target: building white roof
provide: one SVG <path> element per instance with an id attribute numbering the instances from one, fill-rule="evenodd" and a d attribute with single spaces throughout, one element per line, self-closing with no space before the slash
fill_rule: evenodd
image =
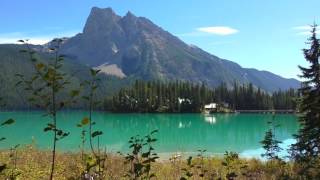
<path id="1" fill-rule="evenodd" d="M 217 108 L 217 104 L 215 103 L 211 103 L 206 105 L 205 104 L 205 109 L 213 109 Z"/>

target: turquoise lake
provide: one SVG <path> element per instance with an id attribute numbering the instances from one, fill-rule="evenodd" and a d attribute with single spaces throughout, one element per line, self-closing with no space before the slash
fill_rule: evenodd
<path id="1" fill-rule="evenodd" d="M 100 112 L 93 113 L 93 119 L 96 123 L 93 129 L 105 132 L 100 139 L 101 146 L 106 147 L 108 152 L 116 152 L 120 151 L 124 153 L 128 151 L 128 141 L 130 137 L 138 134 L 143 136 L 156 129 L 160 132 L 155 136 L 158 140 L 155 145 L 155 149 L 159 154 L 188 153 L 192 154 L 199 149 L 206 149 L 210 155 L 220 155 L 227 151 L 232 151 L 237 152 L 244 156 L 252 157 L 256 157 L 260 155 L 262 151 L 260 143 L 269 127 L 268 123 L 272 118 L 272 114 L 216 114 L 212 115 L 194 114 L 115 114 Z M 0 144 L 1 149 L 8 148 L 17 144 L 30 144 L 33 142 L 41 149 L 50 149 L 52 138 L 51 134 L 43 132 L 44 127 L 51 121 L 48 117 L 43 117 L 43 112 L 36 111 L 32 112 L 21 111 L 17 112 L 0 112 L 0 120 L 11 118 L 15 119 L 16 123 L 10 126 L 0 128 L 0 137 L 6 136 L 8 138 Z M 65 111 L 58 114 L 58 127 L 71 133 L 69 136 L 58 142 L 58 151 L 79 151 L 80 140 L 80 136 L 82 129 L 76 126 L 84 117 L 88 116 L 86 111 Z M 281 145 L 285 147 L 294 142 L 292 134 L 296 133 L 299 127 L 297 116 L 289 114 L 278 114 L 275 119 L 276 123 L 280 125 L 276 130 L 276 137 L 283 142 L 285 142 Z"/>

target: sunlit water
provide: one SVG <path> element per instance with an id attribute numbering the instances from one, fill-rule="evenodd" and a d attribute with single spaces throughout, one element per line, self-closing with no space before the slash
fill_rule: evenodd
<path id="1" fill-rule="evenodd" d="M 220 155 L 227 151 L 232 151 L 240 153 L 243 157 L 259 157 L 263 150 L 260 143 L 269 127 L 267 122 L 272 119 L 272 115 L 268 114 L 217 114 L 208 116 L 200 114 L 115 114 L 99 112 L 94 112 L 93 119 L 96 123 L 94 129 L 103 131 L 104 133 L 100 140 L 101 147 L 106 147 L 109 152 L 128 152 L 128 141 L 130 137 L 138 134 L 144 135 L 156 129 L 160 132 L 155 136 L 158 140 L 155 145 L 156 151 L 160 154 L 167 155 L 179 152 L 183 154 L 194 153 L 199 149 L 206 149 L 209 155 Z M 50 133 L 43 132 L 44 127 L 51 121 L 48 117 L 43 117 L 43 112 L 0 112 L 0 120 L 11 118 L 16 120 L 16 124 L 0 128 L 0 137 L 4 136 L 8 139 L 0 143 L 0 148 L 8 148 L 17 144 L 29 144 L 33 142 L 41 149 L 49 149 L 51 146 L 52 137 Z M 58 142 L 58 149 L 61 151 L 79 151 L 80 137 L 82 129 L 75 126 L 88 114 L 83 111 L 65 111 L 58 114 L 58 127 L 71 133 L 69 136 Z M 276 115 L 276 123 L 280 125 L 276 130 L 276 138 L 284 142 L 281 146 L 285 149 L 294 142 L 291 135 L 297 132 L 299 126 L 295 115 Z M 281 155 L 285 155 L 284 151 Z"/>

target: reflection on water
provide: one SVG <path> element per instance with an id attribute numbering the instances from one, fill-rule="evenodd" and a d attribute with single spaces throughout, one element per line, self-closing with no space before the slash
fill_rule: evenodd
<path id="1" fill-rule="evenodd" d="M 216 114 L 213 116 L 207 116 L 200 114 L 112 114 L 97 112 L 94 115 L 94 119 L 97 123 L 96 128 L 105 132 L 100 141 L 105 144 L 108 150 L 113 152 L 120 151 L 124 152 L 128 150 L 128 146 L 127 142 L 130 137 L 138 134 L 144 135 L 158 128 L 159 132 L 157 135 L 158 141 L 155 147 L 158 153 L 181 152 L 194 152 L 199 149 L 206 149 L 209 153 L 220 154 L 226 151 L 244 152 L 247 150 L 258 149 L 261 147 L 259 143 L 263 138 L 266 130 L 269 128 L 267 122 L 271 119 L 271 115 L 259 114 Z M 12 126 L 0 130 L 0 137 L 4 135 L 9 138 L 5 142 L 0 144 L 0 148 L 6 148 L 18 144 L 29 144 L 33 136 L 40 148 L 50 148 L 51 136 L 43 132 L 43 128 L 49 119 L 41 116 L 41 112 L 4 112 L 0 114 L 0 119 L 5 119 L 10 117 L 15 118 L 17 122 Z M 58 149 L 63 150 L 78 150 L 80 142 L 80 136 L 81 130 L 75 126 L 88 113 L 81 111 L 72 111 L 70 112 L 64 112 L 59 114 L 58 126 L 70 132 L 70 136 L 62 140 L 58 145 Z M 281 140 L 290 139 L 298 128 L 297 118 L 293 115 L 277 115 L 276 119 L 280 126 L 277 130 L 277 138 Z"/>
<path id="2" fill-rule="evenodd" d="M 205 122 L 209 123 L 210 124 L 215 124 L 216 122 L 216 117 L 215 119 L 214 115 L 205 115 L 204 118 Z"/>

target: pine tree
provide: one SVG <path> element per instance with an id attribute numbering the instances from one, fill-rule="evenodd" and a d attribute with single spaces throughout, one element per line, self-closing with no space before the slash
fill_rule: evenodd
<path id="1" fill-rule="evenodd" d="M 275 126 L 275 115 L 273 115 L 273 118 L 271 122 L 267 122 L 271 125 L 271 127 L 265 134 L 264 140 L 263 140 L 260 142 L 263 146 L 264 150 L 265 148 L 265 153 L 260 156 L 265 157 L 270 160 L 275 159 L 279 159 L 278 155 L 277 154 L 283 149 L 278 145 L 282 142 L 278 140 L 277 141 L 275 134 L 275 130 L 277 126 L 276 124 Z"/>
<path id="2" fill-rule="evenodd" d="M 309 39 L 310 49 L 303 49 L 303 51 L 305 58 L 310 65 L 307 68 L 299 66 L 299 67 L 302 72 L 301 78 L 307 79 L 303 83 L 300 92 L 302 96 L 301 98 L 300 111 L 302 115 L 300 118 L 301 128 L 296 136 L 297 143 L 292 146 L 292 156 L 295 160 L 301 164 L 304 164 L 304 168 L 300 171 L 307 177 L 305 178 L 311 178 L 308 174 L 310 169 L 316 168 L 316 165 L 319 164 L 320 152 L 320 69 L 319 65 L 320 49 L 319 41 L 316 34 L 318 25 L 314 24 L 311 31 L 312 35 Z M 320 174 L 318 171 L 318 177 Z"/>

